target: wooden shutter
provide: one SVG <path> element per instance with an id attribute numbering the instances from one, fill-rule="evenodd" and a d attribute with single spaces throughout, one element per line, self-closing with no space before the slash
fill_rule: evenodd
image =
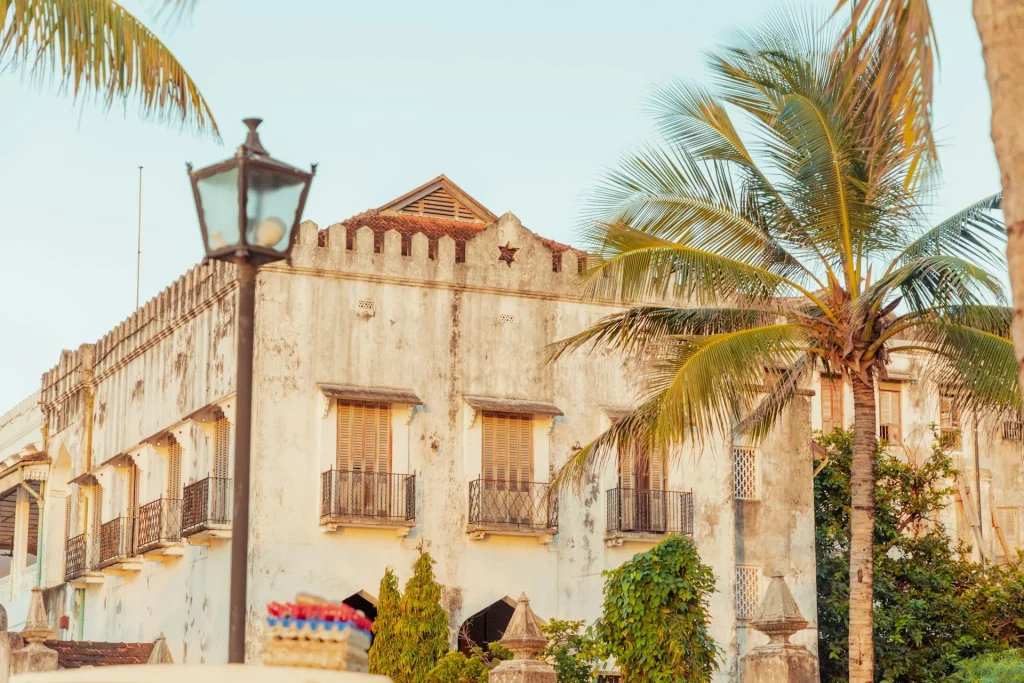
<path id="1" fill-rule="evenodd" d="M 842 394 L 843 386 L 840 379 L 823 375 L 821 379 L 821 406 L 822 432 L 827 435 L 835 428 L 843 426 L 842 405 Z"/>
<path id="2" fill-rule="evenodd" d="M 663 456 L 659 453 L 651 453 L 649 456 L 650 461 L 649 465 L 650 469 L 650 486 L 652 491 L 663 491 L 665 488 L 665 477 Z"/>
<path id="3" fill-rule="evenodd" d="M 624 451 L 619 451 L 619 469 L 620 467 L 619 480 L 620 488 L 630 489 L 635 487 L 635 467 L 637 454 L 635 447 Z"/>
<path id="4" fill-rule="evenodd" d="M 168 459 L 167 498 L 171 500 L 180 500 L 182 496 L 181 470 L 182 452 L 181 444 L 174 440 L 169 446 Z"/>
<path id="5" fill-rule="evenodd" d="M 213 476 L 219 479 L 225 479 L 229 478 L 230 445 L 230 428 L 229 423 L 226 417 L 222 416 L 215 421 L 214 467 Z"/>
<path id="6" fill-rule="evenodd" d="M 483 413 L 483 451 L 482 473 L 485 480 L 513 483 L 525 483 L 533 481 L 532 416 L 501 413 Z"/>
<path id="7" fill-rule="evenodd" d="M 1001 528 L 1003 536 L 1010 547 L 1011 551 L 1019 546 L 1019 527 L 1018 512 L 1017 508 L 997 508 L 997 520 Z M 1001 544 L 997 544 L 998 554 L 1002 554 Z"/>
<path id="8" fill-rule="evenodd" d="M 339 401 L 337 405 L 337 450 L 336 465 L 338 470 L 372 473 L 389 473 L 391 469 L 391 444 L 390 405 L 382 403 L 348 403 Z"/>
<path id="9" fill-rule="evenodd" d="M 886 427 L 888 432 L 887 437 L 890 441 L 896 441 L 900 439 L 900 393 L 899 389 L 880 389 L 879 394 L 879 421 L 880 427 Z"/>

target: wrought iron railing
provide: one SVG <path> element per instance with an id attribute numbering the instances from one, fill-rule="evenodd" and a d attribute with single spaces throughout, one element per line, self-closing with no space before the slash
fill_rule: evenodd
<path id="1" fill-rule="evenodd" d="M 558 527 L 558 502 L 556 494 L 547 483 L 495 481 L 479 479 L 469 483 L 469 524 L 481 526 L 493 525 L 502 526 L 512 526 L 526 530 L 552 530 Z"/>
<path id="2" fill-rule="evenodd" d="M 182 536 L 189 536 L 208 529 L 212 526 L 225 526 L 231 524 L 232 491 L 230 478 L 209 477 L 184 487 L 182 502 L 181 529 Z"/>
<path id="3" fill-rule="evenodd" d="M 610 532 L 636 532 L 647 533 L 693 535 L 693 499 L 692 492 L 667 491 L 624 488 L 615 488 L 607 491 L 607 513 L 606 530 Z"/>
<path id="4" fill-rule="evenodd" d="M 138 552 L 145 552 L 160 547 L 165 544 L 181 541 L 182 500 L 178 499 L 171 499 L 161 498 L 138 508 L 137 545 Z"/>
<path id="5" fill-rule="evenodd" d="M 79 577 L 88 570 L 88 546 L 89 546 L 87 534 L 83 533 L 68 539 L 65 545 L 65 580 L 69 581 Z"/>
<path id="6" fill-rule="evenodd" d="M 104 523 L 100 527 L 99 553 L 98 560 L 100 568 L 109 566 L 119 561 L 132 557 L 134 553 L 135 519 L 130 517 L 119 517 Z"/>
<path id="7" fill-rule="evenodd" d="M 322 473 L 321 488 L 321 522 L 342 517 L 361 518 L 372 520 L 389 520 L 405 522 L 415 520 L 415 476 L 407 474 L 381 473 L 369 473 L 332 469 Z"/>

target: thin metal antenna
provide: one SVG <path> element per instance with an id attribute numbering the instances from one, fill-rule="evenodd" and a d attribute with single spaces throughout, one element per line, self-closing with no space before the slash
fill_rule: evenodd
<path id="1" fill-rule="evenodd" d="M 136 293 L 135 308 L 139 308 L 140 290 L 141 262 L 141 228 L 142 206 L 142 184 L 143 166 L 139 165 L 138 200 L 138 214 L 137 237 L 137 266 Z"/>

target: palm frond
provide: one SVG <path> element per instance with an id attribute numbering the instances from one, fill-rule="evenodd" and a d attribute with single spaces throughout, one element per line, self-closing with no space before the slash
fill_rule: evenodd
<path id="1" fill-rule="evenodd" d="M 1003 289 L 997 278 L 981 267 L 956 256 L 940 254 L 921 257 L 893 271 L 880 279 L 864 292 L 860 305 L 875 312 L 881 309 L 898 293 L 904 303 L 911 312 L 927 312 L 934 309 L 941 310 L 990 304 L 1002 305 L 1005 300 Z"/>
<path id="2" fill-rule="evenodd" d="M 992 213 L 1000 208 L 1003 193 L 999 192 L 974 203 L 939 223 L 910 242 L 892 262 L 893 266 L 907 264 L 924 256 L 946 254 L 958 256 L 987 267 L 1005 267 L 1006 225 Z"/>
<path id="3" fill-rule="evenodd" d="M 965 325 L 936 323 L 914 327 L 916 342 L 925 344 L 934 351 L 926 368 L 931 380 L 956 397 L 961 410 L 974 412 L 982 416 L 993 415 L 1019 417 L 1022 407 L 1017 362 L 1013 342 L 1009 337 Z"/>
<path id="4" fill-rule="evenodd" d="M 548 359 L 550 363 L 567 354 L 588 346 L 594 349 L 607 349 L 627 355 L 641 354 L 653 344 L 661 343 L 667 336 L 696 335 L 706 335 L 739 330 L 765 324 L 778 316 L 774 312 L 754 309 L 732 308 L 682 308 L 651 306 L 639 306 L 604 317 L 586 330 L 551 345 Z"/>
<path id="5" fill-rule="evenodd" d="M 747 436 L 757 443 L 767 436 L 815 366 L 815 355 L 805 354 L 797 357 L 793 365 L 779 373 L 768 385 L 765 393 L 751 412 L 742 418 L 736 431 Z"/>
<path id="6" fill-rule="evenodd" d="M 0 64 L 6 61 L 16 69 L 25 70 L 38 79 L 52 79 L 59 87 L 70 89 L 74 96 L 97 96 L 108 108 L 116 102 L 137 102 L 143 115 L 199 132 L 219 135 L 213 114 L 199 88 L 167 47 L 134 16 L 113 0 L 0 0 Z"/>

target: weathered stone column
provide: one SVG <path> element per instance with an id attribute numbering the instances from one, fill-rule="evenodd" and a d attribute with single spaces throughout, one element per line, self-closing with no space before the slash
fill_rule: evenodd
<path id="1" fill-rule="evenodd" d="M 21 634 L 22 638 L 27 642 L 26 646 L 14 652 L 11 659 L 11 674 L 57 671 L 58 665 L 58 653 L 42 644 L 46 640 L 54 638 L 55 634 L 49 627 L 40 586 L 32 589 L 26 625 Z"/>
<path id="2" fill-rule="evenodd" d="M 12 644 L 8 632 L 8 622 L 6 609 L 0 604 L 0 683 L 7 683 L 10 676 L 12 649 Z"/>
<path id="3" fill-rule="evenodd" d="M 789 643 L 790 636 L 808 626 L 808 622 L 803 617 L 781 573 L 775 572 L 757 615 L 750 625 L 769 636 L 769 643 L 754 649 L 741 659 L 741 683 L 819 683 L 818 658 L 803 646 Z"/>
<path id="4" fill-rule="evenodd" d="M 556 683 L 557 676 L 552 666 L 533 657 L 546 646 L 548 641 L 541 632 L 538 620 L 530 607 L 528 599 L 524 593 L 520 597 L 510 622 L 499 644 L 513 652 L 514 659 L 502 662 L 490 672 L 489 679 L 490 683 Z"/>

